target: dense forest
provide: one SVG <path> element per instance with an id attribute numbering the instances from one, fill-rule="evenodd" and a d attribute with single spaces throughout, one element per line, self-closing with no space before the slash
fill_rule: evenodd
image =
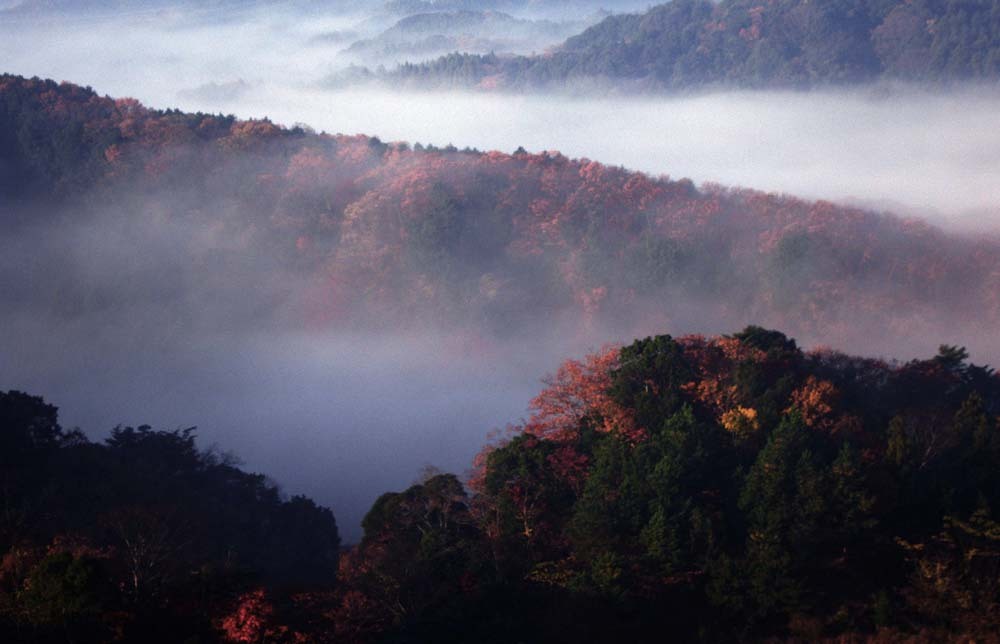
<path id="1" fill-rule="evenodd" d="M 1000 624 L 1000 378 L 989 368 L 972 364 L 961 347 L 943 346 L 934 358 L 894 364 L 823 350 L 805 352 L 780 332 L 751 327 L 731 336 L 652 337 L 565 363 L 532 402 L 532 417 L 506 431 L 478 457 L 466 485 L 454 475 L 430 472 L 407 490 L 380 496 L 364 520 L 364 538 L 340 556 L 333 515 L 303 498 L 284 499 L 260 476 L 243 473 L 224 457 L 196 449 L 192 432 L 119 428 L 97 445 L 58 425 L 55 408 L 25 393 L 0 393 L 0 495 L 0 634 L 5 641 L 284 642 L 390 642 L 708 641 L 840 637 L 842 641 L 990 641 Z"/>
<path id="2" fill-rule="evenodd" d="M 989 186 L 1000 165 L 991 119 L 1000 96 L 1000 0 L 633 0 L 0 0 L 0 46 L 19 75 L 0 76 L 0 644 L 333 644 L 663 642 L 1000 642 L 1000 372 L 1000 211 Z M 652 168 L 695 159 L 685 171 L 802 188 L 804 195 L 852 195 L 837 203 L 635 171 L 540 148 L 539 141 Z M 434 141 L 394 141 L 199 110 L 223 109 Z M 865 203 L 941 213 L 942 226 Z M 44 75 L 74 78 L 125 94 L 117 98 Z M 505 150 L 440 145 L 454 137 Z"/>
<path id="3" fill-rule="evenodd" d="M 507 57 L 455 53 L 428 63 L 402 65 L 393 71 L 369 76 L 392 83 L 423 87 L 468 87 L 512 89 L 590 87 L 596 84 L 636 90 L 674 90 L 707 87 L 808 87 L 879 81 L 927 81 L 931 82 L 996 81 L 1000 75 L 1000 3 L 995 0 L 770 0 L 673 0 L 641 14 L 613 15 L 544 55 Z"/>
<path id="4" fill-rule="evenodd" d="M 264 299 L 255 310 L 276 310 L 299 323 L 328 328 L 411 328 L 424 323 L 486 337 L 522 334 L 538 326 L 539 311 L 564 334 L 619 339 L 679 326 L 715 333 L 754 322 L 782 328 L 805 341 L 870 351 L 925 351 L 928 337 L 963 343 L 991 360 L 999 350 L 995 330 L 1000 319 L 1000 242 L 951 234 L 921 222 L 827 203 L 646 175 L 549 152 L 482 152 L 384 142 L 364 136 L 327 135 L 223 116 L 148 109 L 134 100 L 104 98 L 85 87 L 3 75 L 0 79 L 0 189 L 7 199 L 2 225 L 24 279 L 6 286 L 3 300 L 73 318 L 123 299 L 151 297 L 116 269 L 98 279 L 72 263 L 73 257 L 46 250 L 60 229 L 107 230 L 144 226 L 143 243 L 165 245 L 170 267 L 149 268 L 164 294 L 183 289 L 184 270 L 199 271 L 192 282 L 200 288 L 219 288 L 256 266 L 262 277 L 250 286 L 241 281 L 230 295 L 237 304 L 249 303 L 279 273 L 285 299 Z"/>
<path id="5" fill-rule="evenodd" d="M 227 609 L 241 593 L 252 593 L 262 585 L 288 590 L 305 587 L 320 590 L 333 587 L 341 548 L 333 513 L 303 497 L 284 498 L 263 475 L 243 473 L 229 455 L 197 449 L 193 430 L 155 431 L 148 426 L 115 428 L 104 442 L 92 443 L 81 433 L 60 428 L 56 408 L 33 396 L 14 391 L 0 394 L 0 637 L 4 642 L 216 641 L 215 611 Z"/>

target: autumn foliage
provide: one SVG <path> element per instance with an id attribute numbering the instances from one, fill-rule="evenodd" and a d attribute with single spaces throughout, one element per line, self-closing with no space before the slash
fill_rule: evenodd
<path id="1" fill-rule="evenodd" d="M 600 353 L 588 356 L 584 362 L 569 360 L 562 364 L 554 376 L 546 380 L 544 390 L 531 401 L 530 408 L 534 412 L 523 430 L 538 437 L 560 441 L 572 434 L 585 419 L 590 418 L 598 422 L 600 431 L 616 433 L 630 440 L 641 440 L 643 430 L 635 425 L 633 415 L 614 401 L 610 395 L 611 373 L 617 367 L 619 356 L 617 348 L 608 348 Z"/>
<path id="2" fill-rule="evenodd" d="M 753 322 L 781 327 L 807 341 L 877 351 L 887 342 L 921 346 L 927 337 L 971 338 L 979 352 L 1000 350 L 990 339 L 1000 319 L 1000 243 L 951 235 L 921 222 L 827 203 L 651 176 L 551 152 L 510 154 L 390 144 L 368 137 L 319 134 L 225 116 L 152 110 L 131 99 L 111 100 L 82 87 L 3 75 L 0 79 L 0 182 L 14 207 L 5 214 L 9 226 L 54 216 L 71 202 L 73 222 L 120 209 L 122 217 L 163 228 L 172 222 L 187 231 L 175 251 L 189 263 L 223 272 L 246 257 L 265 258 L 297 284 L 287 316 L 317 327 L 395 328 L 422 323 L 500 338 L 534 330 L 541 310 L 572 337 L 628 337 L 706 319 L 720 330 Z M 65 283 L 35 285 L 35 298 L 85 289 L 68 275 Z"/>
<path id="3" fill-rule="evenodd" d="M 371 642 L 633 641 L 858 638 L 988 638 L 1000 628 L 996 563 L 1000 558 L 1000 379 L 957 346 L 944 345 L 934 358 L 898 363 L 822 349 L 806 352 L 786 334 L 754 325 L 732 335 L 653 336 L 563 364 L 531 403 L 530 417 L 480 454 L 468 484 L 452 474 L 432 473 L 405 490 L 380 496 L 365 519 L 363 540 L 342 554 L 333 514 L 302 497 L 286 498 L 265 479 L 195 445 L 193 431 L 119 427 L 101 444 L 60 428 L 55 408 L 21 392 L 0 393 L 0 631 L 10 641 L 89 641 Z M 757 320 L 812 339 L 887 352 L 882 342 L 968 335 L 995 352 L 1000 318 L 1000 243 L 951 235 L 916 221 L 825 203 L 648 176 L 560 155 L 426 149 L 359 136 L 326 135 L 229 117 L 155 110 L 68 84 L 0 75 L 0 187 L 6 200 L 3 225 L 15 232 L 52 221 L 93 222 L 106 211 L 182 234 L 170 238 L 171 253 L 205 268 L 204 280 L 260 259 L 295 285 L 285 318 L 324 328 L 408 329 L 423 322 L 476 337 L 623 334 L 697 319 L 710 326 L 737 319 Z M 66 271 L 16 296 L 72 300 L 75 274 Z M 755 40 L 768 25 L 750 21 L 744 37 Z M 81 297 L 78 309 L 102 303 Z"/>
<path id="4" fill-rule="evenodd" d="M 943 638 L 982 635 L 995 628 L 1000 588 L 994 580 L 1000 543 L 995 514 L 1000 497 L 1000 380 L 991 369 L 970 364 L 961 348 L 945 346 L 935 358 L 894 364 L 819 350 L 806 353 L 782 333 L 751 327 L 731 336 L 654 337 L 564 363 L 532 403 L 533 415 L 479 455 L 471 480 L 473 496 L 453 495 L 451 515 L 469 527 L 460 549 L 448 541 L 416 557 L 448 556 L 456 572 L 437 583 L 454 593 L 422 606 L 423 619 L 453 619 L 474 640 L 482 635 L 461 612 L 481 610 L 480 601 L 503 602 L 496 585 L 571 615 L 571 627 L 550 615 L 525 617 L 529 634 L 559 638 L 623 636 L 649 642 L 664 632 L 710 640 L 773 636 L 811 639 L 824 636 Z M 435 497 L 421 485 L 398 495 L 386 495 L 373 509 L 354 567 L 380 566 L 383 583 L 366 598 L 384 605 L 385 631 L 404 637 L 427 633 L 424 622 L 391 611 L 401 600 L 384 592 L 414 583 L 411 555 L 392 564 L 385 553 L 402 546 L 417 514 L 409 509 L 386 522 L 385 504 L 404 496 L 428 508 Z"/>
<path id="5" fill-rule="evenodd" d="M 902 80 L 944 84 L 972 80 L 995 80 L 1000 72 L 1000 23 L 995 2 L 988 0 L 847 0 L 820 2 L 805 0 L 671 0 L 641 12 L 614 14 L 544 54 L 513 56 L 454 53 L 428 62 L 403 64 L 392 70 L 362 75 L 370 80 L 420 87 L 458 87 L 488 90 L 588 89 L 612 87 L 619 91 L 672 91 L 703 87 L 816 87 Z"/>
<path id="6" fill-rule="evenodd" d="M 24 393 L 0 394 L 0 497 L 11 511 L 0 516 L 0 630 L 11 641 L 58 641 L 68 631 L 80 642 L 190 640 L 241 643 L 268 642 L 482 641 L 661 640 L 665 631 L 685 640 L 861 638 L 930 641 L 986 638 L 996 631 L 1000 596 L 996 565 L 1000 554 L 1000 379 L 991 369 L 970 363 L 964 349 L 945 345 L 931 358 L 895 364 L 823 350 L 806 352 L 780 332 L 752 326 L 730 336 L 651 337 L 563 364 L 531 404 L 533 415 L 479 454 L 468 486 L 454 475 L 430 471 L 407 490 L 381 495 L 363 520 L 364 539 L 339 554 L 333 516 L 302 497 L 284 500 L 261 480 L 195 449 L 190 433 L 123 428 L 99 445 L 58 427 L 55 409 Z"/>

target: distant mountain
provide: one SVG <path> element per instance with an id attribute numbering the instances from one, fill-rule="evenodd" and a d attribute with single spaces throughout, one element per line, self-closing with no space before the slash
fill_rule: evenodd
<path id="1" fill-rule="evenodd" d="M 135 11 L 140 10 L 186 7 L 210 9 L 214 7 L 227 6 L 245 8 L 272 5 L 283 7 L 290 5 L 318 9 L 349 10 L 356 13 L 364 9 L 374 13 L 385 12 L 399 17 L 421 13 L 467 11 L 515 11 L 534 14 L 555 14 L 581 17 L 598 9 L 625 10 L 634 10 L 650 4 L 641 0 L 395 0 L 250 0 L 10 0 L 4 2 L 0 0 L 0 12 L 7 10 L 18 13 Z"/>
<path id="2" fill-rule="evenodd" d="M 803 87 L 888 80 L 945 82 L 1000 79 L 1000 0 L 839 0 L 835 2 L 813 2 L 809 0 L 775 0 L 764 4 L 753 0 L 675 0 L 641 14 L 612 16 L 567 41 L 554 53 L 531 57 L 453 56 L 418 65 L 403 65 L 383 77 L 394 84 L 518 89 L 567 87 L 577 83 L 597 83 L 642 89 L 680 89 L 709 86 L 772 87 Z"/>
<path id="3" fill-rule="evenodd" d="M 651 3 L 644 0 L 389 0 L 383 4 L 387 11 L 402 15 L 432 12 L 468 10 L 474 11 L 491 10 L 514 12 L 520 14 L 577 16 L 582 17 L 584 13 L 602 9 L 620 11 L 646 9 Z"/>
<path id="4" fill-rule="evenodd" d="M 587 22 L 562 23 L 545 20 L 529 20 L 516 18 L 508 14 L 495 11 L 463 11 L 422 13 L 404 17 L 389 29 L 375 37 L 354 43 L 344 51 L 370 63 L 393 62 L 424 56 L 460 51 L 473 53 L 506 52 L 530 52 L 560 43 L 568 36 L 581 30 Z"/>
<path id="5" fill-rule="evenodd" d="M 389 0 L 384 3 L 384 9 L 392 13 L 409 15 L 414 14 L 432 12 L 494 10 L 523 6 L 527 3 L 523 0 Z"/>
<path id="6" fill-rule="evenodd" d="M 921 222 L 831 204 L 650 176 L 554 153 L 485 153 L 384 143 L 369 137 L 319 135 L 262 121 L 149 109 L 130 99 L 113 100 L 73 85 L 5 76 L 0 77 L 0 193 L 8 198 L 0 224 L 4 233 L 37 230 L 39 248 L 49 248 L 50 230 L 69 224 L 135 226 L 137 238 L 155 245 L 171 227 L 170 270 L 155 269 L 164 294 L 209 288 L 212 301 L 255 310 L 279 310 L 292 318 L 323 325 L 371 329 L 421 324 L 489 337 L 529 332 L 543 319 L 566 321 L 566 332 L 621 337 L 655 328 L 736 326 L 752 321 L 787 328 L 808 342 L 883 350 L 887 346 L 914 352 L 928 339 L 962 338 L 972 349 L 993 358 L 1000 356 L 1000 241 L 951 235 Z M 16 262 L 35 277 L 0 292 L 4 302 L 28 303 L 73 315 L 151 294 L 116 276 L 97 284 L 65 254 L 38 252 Z M 286 303 L 279 307 L 264 290 L 271 281 Z M 21 241 L 17 253 L 37 243 Z"/>

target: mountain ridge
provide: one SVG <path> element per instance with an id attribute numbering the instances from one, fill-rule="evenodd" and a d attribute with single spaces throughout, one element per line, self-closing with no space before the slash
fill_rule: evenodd
<path id="1" fill-rule="evenodd" d="M 792 197 L 654 177 L 555 153 L 483 152 L 385 142 L 364 136 L 316 135 L 301 128 L 285 129 L 265 120 L 240 121 L 232 117 L 151 110 L 130 99 L 111 100 L 79 86 L 7 76 L 0 78 L 0 147 L 6 154 L 0 182 L 23 206 L 9 218 L 39 222 L 31 203 L 82 197 L 86 212 L 98 221 L 108 209 L 140 227 L 146 219 L 127 212 L 162 211 L 165 220 L 191 223 L 189 250 L 206 261 L 212 247 L 242 265 L 241 252 L 273 261 L 302 285 L 300 314 L 321 324 L 390 326 L 403 319 L 504 335 L 533 327 L 539 305 L 552 316 L 568 315 L 575 334 L 626 335 L 663 325 L 694 326 L 696 320 L 782 324 L 811 343 L 868 347 L 891 341 L 907 351 L 917 350 L 920 338 L 965 334 L 975 350 L 997 355 L 990 330 L 1000 317 L 1000 244 L 995 240 L 948 233 L 920 221 Z M 71 279 L 51 292 L 76 292 Z"/>
<path id="2" fill-rule="evenodd" d="M 520 91 L 567 88 L 582 82 L 643 91 L 674 91 L 704 87 L 805 88 L 899 80 L 938 83 L 973 80 L 996 81 L 1000 76 L 1000 4 L 995 0 L 921 0 L 909 3 L 886 0 L 844 0 L 816 3 L 805 0 L 787 0 L 759 3 L 748 0 L 675 0 L 640 14 L 612 15 L 545 55 L 500 57 L 487 55 L 455 54 L 422 64 L 404 64 L 387 72 L 374 75 L 372 79 L 418 87 L 456 87 Z"/>

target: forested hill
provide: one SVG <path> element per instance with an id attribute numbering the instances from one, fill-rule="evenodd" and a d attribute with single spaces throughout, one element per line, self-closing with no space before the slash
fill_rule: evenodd
<path id="1" fill-rule="evenodd" d="M 58 428 L 54 407 L 16 391 L 0 394 L 0 639 L 6 642 L 131 642 L 328 643 L 409 642 L 748 641 L 994 642 L 1000 618 L 1000 379 L 991 369 L 970 363 L 960 347 L 944 346 L 931 358 L 893 364 L 826 350 L 806 352 L 781 332 L 751 327 L 729 336 L 656 336 L 565 363 L 531 403 L 532 416 L 480 453 L 468 486 L 452 474 L 431 473 L 407 489 L 378 497 L 363 521 L 364 538 L 338 560 L 336 527 L 329 512 L 300 497 L 285 502 L 263 481 L 194 448 L 190 433 L 120 428 L 102 445 Z"/>
<path id="2" fill-rule="evenodd" d="M 742 87 L 806 87 L 890 80 L 931 82 L 996 81 L 1000 76 L 1000 3 L 996 0 L 727 0 L 717 3 L 706 0 L 674 0 L 643 13 L 608 17 L 548 55 L 507 57 L 454 54 L 428 63 L 402 65 L 383 78 L 419 86 L 479 87 L 489 89 L 569 88 L 597 83 L 632 89 L 673 90 L 713 86 Z"/>
<path id="3" fill-rule="evenodd" d="M 72 84 L 4 76 L 0 78 L 0 189 L 7 200 L 2 223 L 10 249 L 3 257 L 27 278 L 5 289 L 4 300 L 71 317 L 158 298 L 171 298 L 170 316 L 179 324 L 211 307 L 234 306 L 233 323 L 246 323 L 266 310 L 309 325 L 391 329 L 422 324 L 479 335 L 522 337 L 561 319 L 564 334 L 583 333 L 590 337 L 629 337 L 658 328 L 719 330 L 756 321 L 786 328 L 806 341 L 906 354 L 927 349 L 928 338 L 960 341 L 990 360 L 1000 349 L 995 331 L 1000 321 L 1000 243 L 952 235 L 920 222 L 827 203 L 646 175 L 554 153 L 509 153 L 429 149 L 360 136 L 322 135 L 260 121 L 149 109 L 130 99 L 113 100 Z M 104 256 L 73 245 L 104 230 L 141 249 L 132 266 L 94 266 Z M 157 289 L 144 288 L 129 272 L 150 277 Z M 205 293 L 204 306 L 194 306 L 191 292 Z M 88 232 L 57 236 L 59 230 Z"/>
<path id="4" fill-rule="evenodd" d="M 364 624 L 390 641 L 439 641 L 446 623 L 450 641 L 500 642 L 661 641 L 991 641 L 1000 625 L 1000 523 L 1000 380 L 991 370 L 970 364 L 961 348 L 944 346 L 934 358 L 897 365 L 827 351 L 805 352 L 780 332 L 751 327 L 727 337 L 652 337 L 564 364 L 532 403 L 534 415 L 480 455 L 468 495 L 445 475 L 379 499 L 364 520 L 365 537 L 341 568 L 341 590 L 378 618 Z"/>

